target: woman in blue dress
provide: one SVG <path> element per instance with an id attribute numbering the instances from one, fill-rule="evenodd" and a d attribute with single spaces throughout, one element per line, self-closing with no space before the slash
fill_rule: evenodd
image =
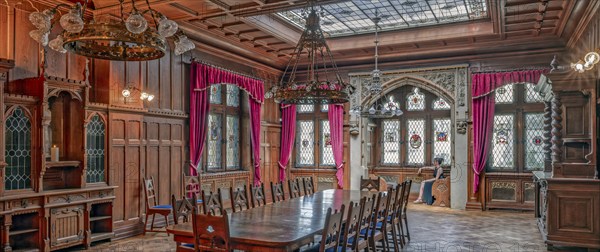
<path id="1" fill-rule="evenodd" d="M 443 158 L 439 157 L 434 158 L 434 167 L 423 167 L 418 170 L 418 174 L 421 174 L 422 169 L 432 169 L 434 178 L 422 181 L 420 189 L 419 196 L 414 203 L 425 203 L 429 205 L 433 204 L 434 200 L 432 196 L 432 188 L 433 184 L 436 180 L 444 178 L 443 173 L 443 168 L 440 166 L 443 162 Z"/>

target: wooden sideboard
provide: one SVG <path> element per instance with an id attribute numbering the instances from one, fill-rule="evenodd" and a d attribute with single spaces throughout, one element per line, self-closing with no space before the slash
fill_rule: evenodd
<path id="1" fill-rule="evenodd" d="M 556 246 L 571 246 L 600 249 L 600 180 L 573 178 L 554 178 L 550 172 L 537 171 L 533 173 L 534 177 L 536 194 L 535 201 L 535 215 L 538 221 L 538 226 L 543 237 L 549 247 Z"/>

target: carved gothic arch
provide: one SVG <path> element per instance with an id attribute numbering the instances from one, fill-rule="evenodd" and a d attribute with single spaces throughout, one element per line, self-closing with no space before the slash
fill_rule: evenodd
<path id="1" fill-rule="evenodd" d="M 386 95 L 391 92 L 398 88 L 408 85 L 417 87 L 421 89 L 426 90 L 438 96 L 443 98 L 446 102 L 450 103 L 453 109 L 455 101 L 454 95 L 440 85 L 433 82 L 425 78 L 419 76 L 411 75 L 404 75 L 399 77 L 392 79 L 382 84 L 382 94 Z M 375 102 L 379 97 L 372 97 L 370 94 L 363 97 L 361 101 L 361 106 L 369 106 Z"/>

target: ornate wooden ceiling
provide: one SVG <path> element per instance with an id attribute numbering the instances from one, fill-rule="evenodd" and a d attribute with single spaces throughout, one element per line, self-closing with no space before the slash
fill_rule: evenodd
<path id="1" fill-rule="evenodd" d="M 476 57 L 492 57 L 499 54 L 563 50 L 567 40 L 577 29 L 578 24 L 589 5 L 594 5 L 593 1 L 575 0 L 487 0 L 489 18 L 475 21 L 431 26 L 385 32 L 380 35 L 380 62 L 413 61 L 439 63 L 449 59 L 454 61 Z M 281 11 L 300 8 L 306 5 L 307 0 L 148 0 L 153 8 L 177 21 L 189 36 L 200 43 L 279 69 L 284 68 L 299 38 L 301 31 L 274 14 Z M 372 33 L 329 39 L 329 44 L 336 60 L 340 66 L 366 65 L 372 63 L 374 51 Z M 93 0 L 95 15 L 119 15 L 118 0 Z M 136 6 L 141 9 L 146 9 L 145 0 L 136 0 Z M 321 0 L 320 4 L 343 2 L 343 0 Z M 131 2 L 127 0 L 126 8 L 130 8 Z"/>

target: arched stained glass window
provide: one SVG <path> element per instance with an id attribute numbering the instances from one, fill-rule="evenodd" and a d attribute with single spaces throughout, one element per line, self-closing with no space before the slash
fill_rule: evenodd
<path id="1" fill-rule="evenodd" d="M 408 94 L 406 100 L 407 98 L 407 110 L 410 111 L 420 111 L 425 109 L 425 95 L 420 92 L 419 88 L 414 87 L 413 92 Z"/>
<path id="2" fill-rule="evenodd" d="M 27 189 L 31 188 L 31 124 L 30 120 L 25 114 L 22 108 L 18 107 L 7 117 L 5 124 L 5 140 L 6 146 L 5 153 L 5 157 L 7 165 L 5 169 L 5 190 L 12 190 Z"/>
<path id="3" fill-rule="evenodd" d="M 105 125 L 100 116 L 96 114 L 91 119 L 87 126 L 86 139 L 87 170 L 86 181 L 88 183 L 106 182 L 105 179 L 105 138 L 106 134 Z"/>

